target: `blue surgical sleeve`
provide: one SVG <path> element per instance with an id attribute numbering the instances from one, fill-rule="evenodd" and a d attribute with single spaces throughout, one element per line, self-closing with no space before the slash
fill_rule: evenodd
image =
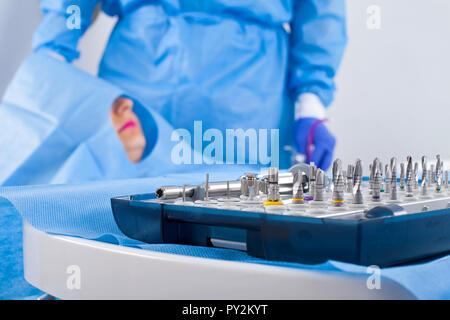
<path id="1" fill-rule="evenodd" d="M 91 24 L 96 7 L 102 2 L 102 10 L 111 15 L 118 14 L 117 0 L 41 0 L 41 9 L 43 13 L 43 20 L 34 34 L 33 41 L 33 49 L 35 52 L 43 49 L 55 52 L 63 56 L 69 63 L 80 56 L 77 50 L 77 46 L 80 39 Z M 77 23 L 79 15 L 79 27 Z"/>
<path id="2" fill-rule="evenodd" d="M 291 25 L 291 58 L 290 65 L 289 88 L 295 100 L 301 94 L 307 92 L 316 94 L 321 100 L 325 106 L 329 106 L 333 99 L 335 88 L 334 78 L 341 61 L 347 41 L 346 30 L 346 17 L 345 0 L 298 0 L 295 5 L 294 18 Z"/>

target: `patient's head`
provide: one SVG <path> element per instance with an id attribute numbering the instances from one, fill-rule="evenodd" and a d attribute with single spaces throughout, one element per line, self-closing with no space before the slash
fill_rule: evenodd
<path id="1" fill-rule="evenodd" d="M 137 116 L 133 110 L 133 101 L 127 98 L 120 97 L 115 100 L 111 109 L 111 117 L 112 123 L 117 133 L 119 138 L 125 149 L 127 156 L 130 161 L 135 163 L 141 160 L 146 145 L 146 141 L 141 124 Z"/>

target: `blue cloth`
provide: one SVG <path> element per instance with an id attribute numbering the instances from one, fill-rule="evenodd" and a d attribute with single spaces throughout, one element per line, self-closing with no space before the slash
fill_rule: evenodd
<path id="1" fill-rule="evenodd" d="M 0 107 L 0 115 L 6 127 L 0 137 L 0 150 L 9 156 L 0 158 L 0 185 L 17 185 L 73 182 L 153 176 L 187 169 L 174 166 L 167 156 L 175 143 L 170 139 L 173 129 L 184 128 L 193 135 L 194 121 L 201 119 L 203 130 L 218 129 L 224 136 L 227 129 L 274 129 L 279 131 L 280 167 L 289 167 L 289 159 L 283 146 L 292 143 L 293 106 L 291 101 L 304 92 L 316 93 L 326 106 L 331 102 L 334 90 L 334 79 L 346 42 L 344 0 L 304 0 L 300 1 L 232 0 L 191 1 L 181 0 L 146 1 L 138 0 L 41 0 L 43 19 L 33 38 L 33 53 L 21 66 L 7 90 Z M 138 115 L 147 131 L 147 142 L 157 137 L 156 144 L 140 164 L 130 164 L 108 117 L 113 100 L 122 95 L 132 98 L 135 102 Z M 94 77 L 68 64 L 79 57 L 77 43 L 91 24 L 97 5 L 101 3 L 102 11 L 119 19 L 108 41 L 99 69 L 99 77 Z M 76 4 L 80 9 L 80 28 L 71 28 L 70 23 L 77 12 L 67 9 Z M 63 56 L 63 62 L 49 56 L 48 51 Z M 290 24 L 292 32 L 287 33 L 282 24 Z M 166 161 L 160 161 L 163 154 Z"/>
<path id="2" fill-rule="evenodd" d="M 224 249 L 189 246 L 157 244 L 149 245 L 125 237 L 115 225 L 110 206 L 110 198 L 114 196 L 152 192 L 160 185 L 181 184 L 186 182 L 199 183 L 203 181 L 203 172 L 196 174 L 189 174 L 169 175 L 146 179 L 116 181 L 71 185 L 8 187 L 0 188 L 0 195 L 3 199 L 1 214 L 6 203 L 10 203 L 22 216 L 36 228 L 50 233 L 70 235 L 136 247 L 148 250 L 250 263 L 266 264 L 294 268 L 334 271 L 359 274 L 367 276 L 365 267 L 333 261 L 317 265 L 306 265 L 294 263 L 268 261 L 252 257 L 242 252 Z M 448 273 L 450 266 L 450 257 L 448 256 L 436 260 L 409 265 L 381 269 L 382 277 L 390 278 L 402 285 L 418 298 L 427 299 L 450 299 L 450 280 Z M 214 173 L 211 178 L 215 180 L 223 180 L 241 174 L 243 169 L 237 171 L 229 170 Z"/>
<path id="3" fill-rule="evenodd" d="M 265 105 L 264 97 L 257 94 L 267 91 L 268 97 L 283 90 L 285 77 L 289 75 L 288 86 L 297 95 L 303 92 L 311 92 L 317 94 L 327 106 L 333 99 L 335 73 L 340 63 L 346 42 L 345 0 L 279 0 L 268 3 L 264 0 L 212 0 L 205 2 L 195 2 L 188 0 L 164 0 L 153 2 L 137 0 L 42 0 L 41 5 L 44 15 L 43 21 L 36 32 L 33 42 L 34 49 L 49 48 L 65 56 L 69 62 L 79 57 L 77 46 L 79 39 L 90 26 L 95 7 L 101 2 L 102 10 L 109 15 L 120 17 L 109 42 L 99 73 L 122 84 L 125 79 L 127 89 L 133 87 L 141 96 L 146 94 L 143 86 L 151 91 L 159 91 L 159 96 L 167 102 L 166 96 L 174 92 L 174 86 L 185 85 L 184 91 L 190 89 L 205 91 L 210 88 L 216 90 L 210 94 L 195 92 L 201 100 L 219 97 L 229 101 L 228 93 L 234 93 L 232 101 L 238 109 L 240 97 L 246 96 L 243 106 L 259 102 Z M 81 10 L 81 28 L 70 30 L 65 26 L 69 15 L 66 11 L 70 5 L 78 5 Z M 283 27 L 285 23 L 290 24 L 291 33 L 287 34 Z M 138 99 L 144 102 L 155 103 L 154 99 Z M 211 102 L 212 107 L 220 107 Z M 291 56 L 291 65 L 287 64 Z M 221 94 L 220 89 L 227 90 Z M 150 92 L 152 96 L 158 93 Z"/>
<path id="4" fill-rule="evenodd" d="M 58 60 L 42 52 L 33 54 L 24 61 L 5 94 L 0 110 L 0 118 L 4 119 L 3 133 L 0 137 L 0 148 L 4 156 L 0 158 L 0 185 L 22 185 L 56 183 L 71 183 L 85 181 L 153 176 L 169 172 L 182 172 L 188 170 L 195 170 L 197 166 L 189 164 L 175 164 L 171 159 L 171 150 L 180 142 L 171 140 L 172 126 L 154 110 L 144 107 L 136 100 L 134 109 L 141 119 L 147 119 L 144 131 L 147 131 L 147 142 L 155 140 L 151 151 L 140 163 L 132 163 L 128 160 L 125 151 L 109 118 L 109 111 L 114 100 L 119 96 L 125 94 L 123 90 L 101 79 L 92 76 L 64 62 Z M 195 153 L 192 149 L 192 159 Z"/>
<path id="5" fill-rule="evenodd" d="M 44 293 L 26 283 L 23 274 L 22 235 L 22 219 L 10 202 L 2 198 L 0 201 L 0 285 L 0 300 L 5 299 L 24 299 L 30 297 L 36 298 Z"/>

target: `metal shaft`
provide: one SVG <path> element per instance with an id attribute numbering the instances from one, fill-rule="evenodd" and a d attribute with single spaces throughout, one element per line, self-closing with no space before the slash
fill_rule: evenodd
<path id="1" fill-rule="evenodd" d="M 316 181 L 314 197 L 314 201 L 324 201 L 324 194 L 323 196 L 324 190 L 324 172 L 320 169 L 318 169 L 317 172 L 316 177 Z"/>

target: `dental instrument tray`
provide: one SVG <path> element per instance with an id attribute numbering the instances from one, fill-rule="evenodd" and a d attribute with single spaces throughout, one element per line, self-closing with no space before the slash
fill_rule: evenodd
<path id="1" fill-rule="evenodd" d="M 425 169 L 419 184 L 418 172 L 408 165 L 407 174 L 400 172 L 400 180 L 397 179 L 395 162 L 383 172 L 379 163 L 372 164 L 369 181 L 362 178 L 362 167 L 360 162 L 349 166 L 347 172 L 342 170 L 340 162 L 333 164 L 333 177 L 329 177 L 322 171 L 314 166 L 298 165 L 285 172 L 280 172 L 275 168 L 270 168 L 267 175 L 246 174 L 234 181 L 210 182 L 207 174 L 206 183 L 196 186 L 189 185 L 160 187 L 153 193 L 117 197 L 111 199 L 113 214 L 118 227 L 128 237 L 148 243 L 171 243 L 229 248 L 247 251 L 249 255 L 269 260 L 295 262 L 311 264 L 320 263 L 329 259 L 364 265 L 388 266 L 417 261 L 450 251 L 450 195 L 448 187 L 448 172 L 444 183 L 443 173 L 436 170 L 432 181 L 430 171 Z"/>

